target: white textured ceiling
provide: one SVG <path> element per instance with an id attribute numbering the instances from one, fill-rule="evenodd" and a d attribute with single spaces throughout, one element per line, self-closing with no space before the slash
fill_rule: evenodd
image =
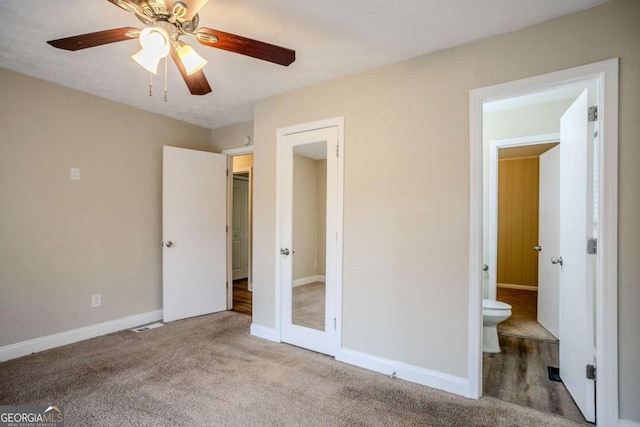
<path id="1" fill-rule="evenodd" d="M 44 42 L 48 40 L 125 26 L 142 27 L 137 17 L 104 0 L 1 0 L 0 5 L 0 67 L 12 70 L 139 108 L 209 128 L 215 128 L 252 119 L 254 101 L 301 87 L 504 33 L 601 4 L 608 0 L 269 0 L 210 0 L 200 12 L 200 26 L 221 30 L 296 50 L 297 59 L 291 66 L 285 67 L 201 45 L 192 39 L 186 39 L 209 63 L 204 70 L 214 92 L 201 97 L 190 95 L 174 66 L 169 66 L 169 101 L 164 103 L 161 93 L 164 78 L 159 74 L 154 81 L 156 96 L 148 97 L 149 74 L 128 57 L 138 49 L 137 41 L 133 40 L 72 52 L 55 49 Z"/>

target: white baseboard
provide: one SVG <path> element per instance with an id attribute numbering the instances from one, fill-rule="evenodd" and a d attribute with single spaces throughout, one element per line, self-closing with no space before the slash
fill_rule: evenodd
<path id="1" fill-rule="evenodd" d="M 281 342 L 275 329 L 252 323 L 250 327 L 250 335 L 275 342 Z"/>
<path id="2" fill-rule="evenodd" d="M 150 312 L 126 317 L 50 335 L 0 347 L 0 362 L 65 345 L 107 334 L 162 320 L 162 309 Z"/>
<path id="3" fill-rule="evenodd" d="M 512 284 L 498 283 L 496 287 L 503 288 L 531 291 L 538 291 L 538 287 L 536 286 L 521 285 L 517 284 Z"/>
<path id="4" fill-rule="evenodd" d="M 640 423 L 634 421 L 621 419 L 619 420 L 618 421 L 618 427 L 640 427 Z"/>
<path id="5" fill-rule="evenodd" d="M 470 383 L 468 379 L 458 377 L 396 361 L 390 360 L 348 349 L 342 348 L 336 355 L 336 360 L 384 374 L 391 375 L 394 371 L 397 379 L 398 378 L 445 391 L 466 397 L 471 397 Z"/>
<path id="6" fill-rule="evenodd" d="M 317 282 L 325 282 L 326 280 L 325 276 L 323 275 L 314 275 L 316 276 L 311 276 L 293 280 L 292 284 L 294 288 L 295 287 L 304 285 Z"/>

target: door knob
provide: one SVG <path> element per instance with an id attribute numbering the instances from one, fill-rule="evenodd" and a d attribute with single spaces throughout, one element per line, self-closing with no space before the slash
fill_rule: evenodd
<path id="1" fill-rule="evenodd" d="M 542 251 L 542 246 L 537 245 L 539 246 L 534 246 L 534 250 L 539 252 Z"/>
<path id="2" fill-rule="evenodd" d="M 483 264 L 482 270 L 484 271 L 488 271 L 489 270 L 489 266 L 487 264 Z"/>
<path id="3" fill-rule="evenodd" d="M 280 250 L 280 253 L 283 255 L 288 255 L 290 254 L 290 250 L 288 248 L 284 248 Z"/>
<path id="4" fill-rule="evenodd" d="M 166 241 L 165 243 L 164 241 L 164 246 L 169 248 L 170 247 L 174 246 L 172 245 L 174 244 L 170 241 Z"/>
<path id="5" fill-rule="evenodd" d="M 551 259 L 551 263 L 554 264 L 558 264 L 562 266 L 563 265 L 563 261 L 562 257 L 554 258 L 556 257 L 552 258 Z"/>

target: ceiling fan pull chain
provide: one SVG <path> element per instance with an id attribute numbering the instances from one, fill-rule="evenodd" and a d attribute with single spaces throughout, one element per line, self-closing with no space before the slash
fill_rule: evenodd
<path id="1" fill-rule="evenodd" d="M 167 82 L 168 62 L 167 58 L 169 57 L 165 57 L 165 65 L 165 75 L 164 84 L 165 82 L 164 93 L 164 100 L 166 103 L 167 99 L 168 90 L 167 87 Z"/>
<path id="2" fill-rule="evenodd" d="M 153 73 L 150 72 L 149 75 L 150 75 L 149 86 L 149 96 L 152 96 L 153 94 L 153 83 L 152 81 L 153 77 Z"/>

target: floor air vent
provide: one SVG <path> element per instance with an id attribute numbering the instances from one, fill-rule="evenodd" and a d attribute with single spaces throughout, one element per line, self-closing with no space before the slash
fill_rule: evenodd
<path id="1" fill-rule="evenodd" d="M 157 322 L 152 324 L 146 325 L 131 329 L 131 331 L 138 333 L 142 333 L 150 330 L 164 326 L 164 324 L 159 322 Z"/>
<path id="2" fill-rule="evenodd" d="M 557 382 L 562 382 L 559 372 L 559 368 L 555 367 L 548 366 L 548 370 L 549 380 Z"/>

